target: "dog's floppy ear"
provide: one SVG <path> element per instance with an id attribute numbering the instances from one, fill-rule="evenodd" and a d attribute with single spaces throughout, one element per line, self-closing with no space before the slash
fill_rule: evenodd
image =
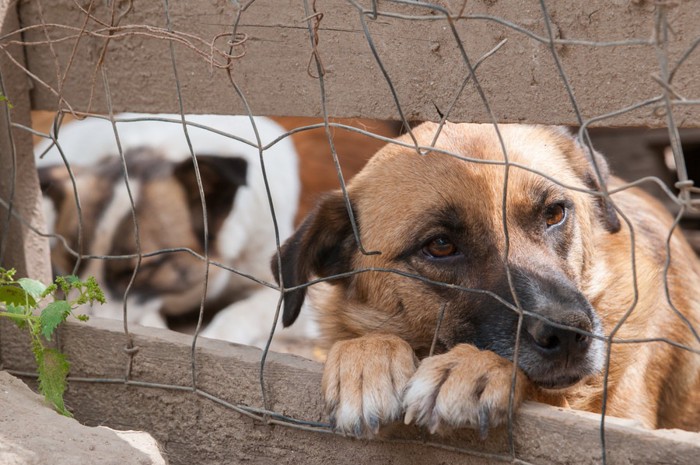
<path id="1" fill-rule="evenodd" d="M 567 155 L 578 176 L 582 179 L 587 188 L 594 191 L 600 191 L 601 187 L 600 178 L 606 184 L 610 176 L 610 172 L 608 164 L 603 155 L 596 151 L 591 152 L 587 143 L 574 136 L 565 128 L 559 128 L 560 133 L 567 135 L 574 143 L 573 147 L 565 149 Z M 621 224 L 615 209 L 608 199 L 602 196 L 596 196 L 596 208 L 599 218 L 607 231 L 611 233 L 617 233 L 621 228 Z"/>
<path id="2" fill-rule="evenodd" d="M 209 155 L 197 155 L 198 166 L 202 182 L 204 197 L 206 202 L 210 239 L 214 238 L 221 225 L 232 209 L 235 195 L 239 187 L 246 185 L 247 161 L 238 157 L 225 157 Z M 198 237 L 203 239 L 203 233 L 204 229 L 201 202 L 194 168 L 191 158 L 177 164 L 174 169 L 174 176 L 181 184 L 185 190 L 188 206 L 192 214 L 193 227 Z"/>
<path id="3" fill-rule="evenodd" d="M 312 276 L 327 277 L 350 270 L 353 252 L 356 247 L 351 224 L 348 214 L 344 197 L 341 192 L 334 192 L 323 197 L 316 207 L 306 218 L 297 230 L 281 247 L 282 278 L 285 289 L 307 283 Z M 285 293 L 282 322 L 285 327 L 291 325 L 298 316 L 306 295 L 306 287 Z M 278 258 L 276 254 L 270 260 L 273 274 L 279 285 Z"/>
<path id="4" fill-rule="evenodd" d="M 64 165 L 41 166 L 37 169 L 41 192 L 44 196 L 49 198 L 56 209 L 60 209 L 66 196 L 66 189 L 70 182 L 70 178 L 67 170 Z M 76 178 L 82 171 L 81 166 L 74 166 L 72 169 Z"/>
<path id="5" fill-rule="evenodd" d="M 589 156 L 590 169 L 586 174 L 584 178 L 585 183 L 589 189 L 600 191 L 601 187 L 598 176 L 596 172 L 592 160 L 595 160 L 595 164 L 604 182 L 607 182 L 610 175 L 608 164 L 602 154 L 594 150 L 592 158 Z M 616 211 L 611 202 L 603 196 L 598 196 L 596 199 L 596 205 L 599 215 L 607 231 L 611 233 L 617 233 L 621 228 L 621 224 Z M 588 155 L 589 151 L 585 146 L 582 150 Z"/>

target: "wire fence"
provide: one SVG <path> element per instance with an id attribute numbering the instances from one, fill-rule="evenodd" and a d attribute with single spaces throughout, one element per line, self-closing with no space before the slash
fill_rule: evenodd
<path id="1" fill-rule="evenodd" d="M 374 253 L 363 248 L 335 141 L 337 131 L 344 131 L 425 153 L 432 151 L 473 163 L 485 162 L 435 147 L 441 131 L 467 92 L 476 97 L 499 135 L 503 160 L 488 162 L 503 167 L 506 181 L 503 186 L 502 218 L 507 218 L 508 172 L 525 169 L 567 189 L 582 190 L 531 168 L 510 161 L 498 127 L 503 119 L 491 104 L 490 92 L 483 85 L 490 77 L 477 71 L 509 43 L 504 39 L 477 58 L 468 53 L 462 35 L 463 23 L 489 23 L 538 44 L 552 60 L 578 127 L 578 136 L 593 154 L 588 128 L 643 109 L 664 116 L 679 182 L 670 187 L 656 177 L 643 178 L 608 191 L 598 166 L 596 171 L 602 186 L 601 191 L 583 191 L 615 203 L 615 193 L 642 184 L 655 184 L 670 202 L 677 206 L 677 213 L 666 242 L 664 277 L 667 304 L 692 334 L 692 344 L 684 344 L 670 337 L 629 339 L 617 337 L 620 329 L 635 310 L 639 295 L 634 226 L 621 209 L 616 210 L 631 232 L 630 273 L 634 280 L 634 301 L 603 337 L 584 331 L 584 335 L 604 341 L 606 349 L 600 435 L 602 462 L 607 460 L 605 426 L 608 378 L 613 345 L 661 342 L 700 356 L 700 338 L 691 318 L 673 304 L 668 287 L 672 236 L 682 218 L 700 205 L 696 195 L 700 192 L 688 175 L 676 114 L 679 108 L 696 108 L 700 103 L 700 96 L 682 95 L 674 79 L 697 55 L 700 36 L 692 38 L 687 48 L 673 61 L 668 51 L 676 4 L 664 1 L 654 2 L 654 27 L 647 37 L 595 41 L 588 38 L 563 38 L 550 13 L 553 1 L 532 2 L 545 34 L 496 16 L 469 13 L 469 2 L 454 2 L 451 6 L 407 0 L 360 2 L 350 0 L 346 3 L 354 9 L 357 23 L 350 26 L 359 28 L 373 58 L 372 69 L 378 69 L 384 81 L 372 85 L 388 87 L 393 100 L 393 107 L 412 143 L 400 142 L 366 129 L 332 121 L 334 96 L 327 92 L 328 63 L 323 48 L 324 9 L 315 1 L 304 0 L 299 24 L 307 28 L 309 48 L 308 75 L 316 81 L 319 92 L 318 111 L 323 117 L 321 123 L 294 128 L 270 139 L 260 133 L 258 114 L 237 74 L 236 62 L 246 58 L 245 45 L 254 38 L 243 32 L 247 10 L 255 8 L 257 2 L 231 2 L 224 7 L 233 13 L 233 23 L 222 26 L 220 34 L 207 40 L 175 29 L 170 1 L 162 1 L 164 28 L 151 25 L 120 25 L 140 3 L 136 2 L 74 2 L 76 22 L 69 24 L 48 23 L 42 18 L 48 6 L 37 1 L 38 22 L 0 37 L 0 51 L 37 87 L 55 97 L 57 112 L 49 133 L 11 121 L 12 126 L 46 141 L 47 150 L 57 150 L 70 178 L 78 220 L 77 243 L 51 233 L 17 214 L 14 187 L 18 154 L 12 154 L 10 195 L 0 200 L 4 213 L 0 221 L 0 263 L 4 262 L 10 222 L 19 221 L 41 236 L 52 238 L 72 256 L 74 274 L 82 270 L 85 261 L 134 261 L 123 292 L 124 350 L 129 357 L 122 379 L 71 377 L 70 382 L 112 383 L 195 392 L 199 396 L 261 422 L 333 435 L 332 424 L 289 417 L 271 410 L 265 376 L 266 361 L 277 327 L 284 296 L 303 288 L 364 273 L 391 273 L 435 286 L 449 287 L 468 293 L 485 293 L 518 315 L 509 415 L 509 450 L 499 455 L 426 441 L 420 443 L 497 461 L 525 463 L 517 454 L 512 426 L 516 371 L 523 320 L 527 315 L 557 328 L 559 324 L 520 306 L 509 266 L 505 267 L 514 304 L 491 292 L 439 282 L 401 270 L 380 268 L 358 269 L 291 287 L 282 286 L 213 258 L 206 184 L 201 176 L 201 160 L 190 136 L 197 131 L 216 135 L 248 147 L 257 155 L 258 173 L 270 212 L 265 224 L 277 251 L 291 231 L 280 230 L 269 174 L 273 162 L 268 154 L 293 136 L 321 128 L 325 131 L 333 162 L 359 251 L 364 254 Z M 260 359 L 259 383 L 263 401 L 260 407 L 230 403 L 207 392 L 198 384 L 195 352 L 204 320 L 207 293 L 212 289 L 211 269 L 242 277 L 277 292 L 274 320 Z M 202 278 L 199 284 L 199 310 L 191 346 L 191 382 L 187 386 L 142 382 L 132 375 L 133 359 L 139 354 L 129 331 L 129 314 L 136 311 L 129 297 L 146 260 L 169 254 L 187 254 L 202 263 Z M 194 172 L 202 218 L 201 249 L 183 246 L 144 251 L 135 190 L 129 149 L 123 149 L 119 129 L 138 122 L 167 124 L 181 129 Z M 461 79 L 447 106 L 437 110 L 439 126 L 430 145 L 421 145 L 412 130 L 412 115 L 404 109 L 408 96 L 394 84 L 391 68 L 376 43 L 384 39 L 371 32 L 374 23 L 382 21 L 418 23 L 439 22 L 452 38 L 451 46 L 460 58 Z M 116 255 L 86 253 L 86 213 L 83 208 L 75 168 L 62 148 L 62 119 L 67 115 L 79 119 L 108 121 L 108 136 L 116 148 L 130 210 L 135 252 Z M 589 115 L 581 108 L 562 60 L 562 46 L 590 48 L 607 47 L 638 47 L 648 52 L 659 65 L 653 78 L 658 85 L 658 94 L 604 114 Z M 171 62 L 179 112 L 172 117 L 117 114 L 106 58 L 116 41 L 128 36 L 166 43 Z M 190 112 L 207 112 L 207 108 L 189 108 L 183 99 L 181 64 L 176 49 L 186 47 L 202 60 L 200 65 L 223 71 L 231 93 L 245 110 L 241 122 L 253 130 L 247 136 L 197 122 Z M 73 105 L 62 93 L 80 42 L 87 36 L 105 41 L 92 60 L 94 67 L 85 78 L 86 104 Z M 73 54 L 60 64 L 56 55 L 56 81 L 52 85 L 10 54 L 13 47 L 53 47 L 66 43 L 73 44 Z M 104 90 L 106 114 L 90 109 L 100 87 Z M 39 29 L 46 41 L 27 43 L 21 35 Z M 504 223 L 506 265 L 508 261 L 509 232 Z M 9 97 L 0 79 L 0 95 Z M 7 105 L 3 106 L 10 122 L 12 117 Z M 276 258 L 281 269 L 281 255 Z"/>

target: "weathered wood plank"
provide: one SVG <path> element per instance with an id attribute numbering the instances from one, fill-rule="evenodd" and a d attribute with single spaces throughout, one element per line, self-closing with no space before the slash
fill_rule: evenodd
<path id="1" fill-rule="evenodd" d="M 94 20 L 87 21 L 74 2 L 66 1 L 40 7 L 42 2 L 22 1 L 21 14 L 29 70 L 58 92 L 57 75 L 66 76 L 59 93 L 76 110 L 106 112 L 105 95 L 101 71 L 105 69 L 114 110 L 178 111 L 177 96 L 163 2 L 136 0 L 115 29 L 109 29 Z M 508 41 L 479 67 L 477 75 L 496 117 L 503 122 L 578 123 L 548 45 L 493 19 L 507 20 L 541 38 L 548 37 L 539 0 L 466 2 L 440 1 L 455 15 L 465 3 L 464 19 L 455 22 L 463 48 L 473 63 L 504 39 Z M 312 50 L 303 0 L 257 0 L 242 13 L 238 29 L 242 43 L 233 48 L 232 77 L 246 95 L 254 114 L 321 116 L 319 84 L 314 66 L 309 66 Z M 468 71 L 447 22 L 434 11 L 380 0 L 380 12 L 428 16 L 440 20 L 408 20 L 386 16 L 364 17 L 377 51 L 392 81 L 407 119 L 434 120 L 449 107 Z M 323 15 L 318 25 L 318 49 L 325 71 L 328 110 L 332 116 L 398 119 L 396 106 L 363 32 L 358 9 L 348 0 L 317 0 L 315 9 Z M 220 0 L 197 1 L 170 0 L 171 28 L 178 33 L 174 47 L 185 112 L 241 113 L 246 111 L 223 69 L 206 63 L 213 49 L 225 52 L 237 11 L 235 2 Z M 585 120 L 661 95 L 664 88 L 657 82 L 659 63 L 655 45 L 594 46 L 568 43 L 556 46 Z M 547 1 L 555 38 L 601 42 L 650 41 L 662 35 L 655 33 L 659 2 L 594 0 L 575 2 Z M 671 28 L 668 46 L 669 62 L 674 65 L 699 37 L 700 11 L 695 2 L 664 2 Z M 700 100 L 700 49 L 696 49 L 676 72 L 671 86 L 680 97 Z M 491 121 L 474 87 L 468 85 L 449 118 L 454 121 Z M 646 107 L 599 123 L 603 125 L 661 126 L 667 123 L 663 113 Z M 42 84 L 34 82 L 33 108 L 57 109 L 58 97 Z M 683 105 L 673 111 L 680 126 L 700 127 L 700 105 Z M 94 16 L 109 24 L 111 3 L 123 8 L 132 2 L 84 2 L 77 2 L 86 7 L 91 3 Z M 107 51 L 102 69 L 98 65 L 103 48 Z M 84 23 L 89 35 L 76 38 Z M 214 61 L 224 63 L 224 57 L 214 52 Z M 49 48 L 47 34 L 54 43 Z M 370 1 L 359 2 L 369 8 Z"/>
<path id="2" fill-rule="evenodd" d="M 71 377 L 106 378 L 114 382 L 72 381 L 67 392 L 67 404 L 81 421 L 91 425 L 102 424 L 119 429 L 136 429 L 148 431 L 163 445 L 171 463 L 223 463 L 328 464 L 386 463 L 391 464 L 457 463 L 475 464 L 492 463 L 498 457 L 509 458 L 506 429 L 492 430 L 485 442 L 473 431 L 465 430 L 450 438 L 433 438 L 413 428 L 400 425 L 386 429 L 382 440 L 363 441 L 262 422 L 236 412 L 186 388 L 191 385 L 190 337 L 173 332 L 133 326 L 131 330 L 138 351 L 134 358 L 131 381 L 184 386 L 184 390 L 142 386 L 113 381 L 124 378 L 127 359 L 124 349 L 126 341 L 120 321 L 93 319 L 90 324 L 70 323 L 61 331 L 62 346 L 72 361 Z M 526 404 L 517 416 L 514 432 L 516 457 L 529 463 L 601 463 L 600 416 L 534 404 Z M 258 378 L 261 350 L 202 338 L 196 351 L 198 389 L 232 404 L 263 407 Z M 700 434 L 677 431 L 652 431 L 640 429 L 623 420 L 606 418 L 607 459 L 609 464 L 693 463 L 700 452 Z M 270 410 L 298 419 L 315 422 L 324 421 L 320 391 L 321 365 L 298 357 L 271 353 L 264 373 Z M 3 366 L 7 369 L 31 371 L 34 363 L 21 348 L 24 339 L 8 322 L 0 321 Z"/>

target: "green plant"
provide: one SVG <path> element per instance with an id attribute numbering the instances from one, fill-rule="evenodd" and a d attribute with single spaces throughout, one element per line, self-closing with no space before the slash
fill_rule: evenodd
<path id="1" fill-rule="evenodd" d="M 0 93 L 0 102 L 5 102 L 7 105 L 9 109 L 13 109 L 13 105 L 12 104 L 6 96 L 1 92 Z"/>
<path id="2" fill-rule="evenodd" d="M 48 286 L 39 281 L 27 278 L 14 279 L 15 269 L 6 270 L 0 266 L 0 317 L 7 317 L 13 321 L 22 329 L 27 329 L 31 338 L 32 349 L 37 365 L 39 390 L 48 402 L 52 404 L 60 414 L 71 416 L 65 407 L 63 399 L 69 367 L 69 363 L 65 355 L 58 350 L 45 346 L 44 340 L 50 341 L 57 327 L 71 315 L 82 321 L 87 321 L 88 316 L 80 314 L 76 315 L 72 312 L 80 305 L 97 302 L 104 303 L 106 298 L 93 277 L 83 281 L 75 276 L 57 277 L 54 283 Z M 54 298 L 40 312 L 36 311 L 48 297 Z M 62 299 L 56 298 L 60 291 Z M 71 294 L 76 298 L 70 299 Z"/>

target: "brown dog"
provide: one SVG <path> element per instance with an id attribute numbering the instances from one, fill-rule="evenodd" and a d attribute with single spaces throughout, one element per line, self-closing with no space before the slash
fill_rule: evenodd
<path id="1" fill-rule="evenodd" d="M 349 200 L 365 254 L 358 248 L 344 198 L 338 191 L 325 197 L 281 250 L 281 274 L 273 257 L 273 272 L 288 290 L 314 279 L 344 274 L 308 289 L 325 339 L 332 346 L 324 369 L 323 390 L 332 421 L 340 431 L 370 436 L 383 424 L 402 419 L 427 427 L 433 432 L 472 424 L 483 431 L 506 420 L 512 381 L 516 377 L 514 405 L 528 398 L 600 413 L 606 397 L 607 414 L 635 419 L 649 427 L 700 429 L 700 345 L 696 330 L 700 317 L 700 269 L 694 253 L 678 231 L 670 239 L 671 264 L 667 279 L 669 295 L 664 290 L 664 267 L 667 256 L 666 240 L 673 220 L 657 201 L 633 188 L 612 194 L 613 204 L 600 195 L 599 178 L 607 178 L 607 166 L 601 155 L 590 153 L 563 129 L 501 124 L 499 136 L 493 125 L 446 124 L 433 150 L 420 154 L 406 135 L 381 150 L 349 185 Z M 304 285 L 286 292 L 283 323 L 292 324 L 300 311 L 307 289 Z M 430 146 L 438 126 L 429 122 L 413 130 L 421 147 Z M 611 334 L 613 341 L 609 366 L 605 362 Z M 513 164 L 506 173 L 503 148 Z M 611 177 L 607 186 L 612 190 L 622 182 Z"/>

